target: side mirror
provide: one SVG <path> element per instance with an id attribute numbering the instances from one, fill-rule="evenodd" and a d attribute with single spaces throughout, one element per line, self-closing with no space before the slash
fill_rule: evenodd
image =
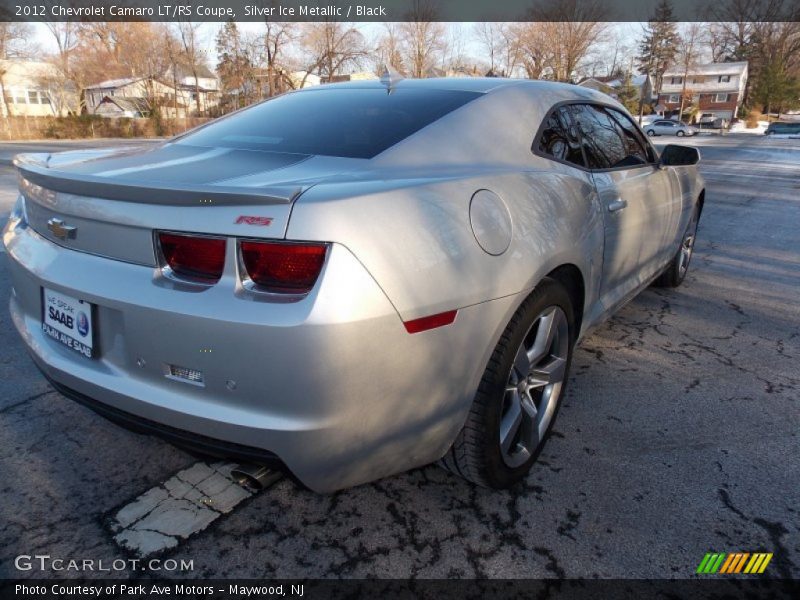
<path id="1" fill-rule="evenodd" d="M 670 144 L 664 148 L 660 156 L 660 164 L 664 166 L 688 166 L 697 164 L 700 160 L 700 154 L 698 149 L 693 147 Z"/>

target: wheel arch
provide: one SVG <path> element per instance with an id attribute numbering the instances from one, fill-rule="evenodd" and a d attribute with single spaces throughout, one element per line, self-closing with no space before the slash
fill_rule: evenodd
<path id="1" fill-rule="evenodd" d="M 573 305 L 575 325 L 575 333 L 576 339 L 581 329 L 585 306 L 586 290 L 584 278 L 580 269 L 575 264 L 567 263 L 559 266 L 549 272 L 546 276 L 560 283 L 566 290 L 571 300 Z"/>

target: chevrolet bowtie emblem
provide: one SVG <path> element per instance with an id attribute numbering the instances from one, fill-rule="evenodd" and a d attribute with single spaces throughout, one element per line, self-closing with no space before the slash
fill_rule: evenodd
<path id="1" fill-rule="evenodd" d="M 58 238 L 63 240 L 68 239 L 72 239 L 76 237 L 77 227 L 66 225 L 63 220 L 56 218 L 50 218 L 47 223 L 48 229 Z"/>

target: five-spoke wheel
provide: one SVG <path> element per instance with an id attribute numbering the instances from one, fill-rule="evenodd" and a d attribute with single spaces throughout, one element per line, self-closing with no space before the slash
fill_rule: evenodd
<path id="1" fill-rule="evenodd" d="M 569 329 L 566 315 L 560 306 L 549 306 L 537 316 L 518 349 L 506 385 L 499 431 L 499 440 L 503 460 L 510 467 L 515 468 L 526 462 L 538 447 L 551 421 L 565 376 L 569 349 Z"/>

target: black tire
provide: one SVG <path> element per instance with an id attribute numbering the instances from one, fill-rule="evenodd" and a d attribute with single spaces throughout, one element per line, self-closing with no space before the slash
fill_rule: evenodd
<path id="1" fill-rule="evenodd" d="M 655 136 L 655 131 L 651 129 L 650 129 L 646 132 L 648 136 L 653 137 Z"/>
<path id="2" fill-rule="evenodd" d="M 508 488 L 526 476 L 549 437 L 565 392 L 576 334 L 574 310 L 569 296 L 563 286 L 553 279 L 545 278 L 517 310 L 504 331 L 487 365 L 464 426 L 439 464 L 448 470 L 478 485 L 498 489 Z M 566 366 L 558 393 L 550 397 L 556 402 L 544 435 L 538 435 L 538 444 L 524 463 L 514 467 L 509 466 L 503 456 L 500 441 L 500 427 L 507 394 L 506 390 L 518 350 L 529 335 L 537 336 L 531 327 L 536 320 L 554 307 L 560 308 L 565 316 L 568 329 L 567 340 Z"/>
<path id="3" fill-rule="evenodd" d="M 679 137 L 684 137 L 686 135 L 684 131 L 680 130 L 675 134 Z"/>
<path id="4" fill-rule="evenodd" d="M 687 274 L 693 252 L 696 237 L 699 218 L 699 206 L 695 206 L 691 219 L 682 237 L 677 250 L 674 256 L 665 270 L 654 282 L 654 285 L 658 287 L 669 287 L 674 288 L 680 286 Z M 690 244 L 688 257 L 685 257 L 685 247 L 687 236 L 691 236 L 691 240 Z M 685 266 L 683 263 L 685 259 Z"/>

